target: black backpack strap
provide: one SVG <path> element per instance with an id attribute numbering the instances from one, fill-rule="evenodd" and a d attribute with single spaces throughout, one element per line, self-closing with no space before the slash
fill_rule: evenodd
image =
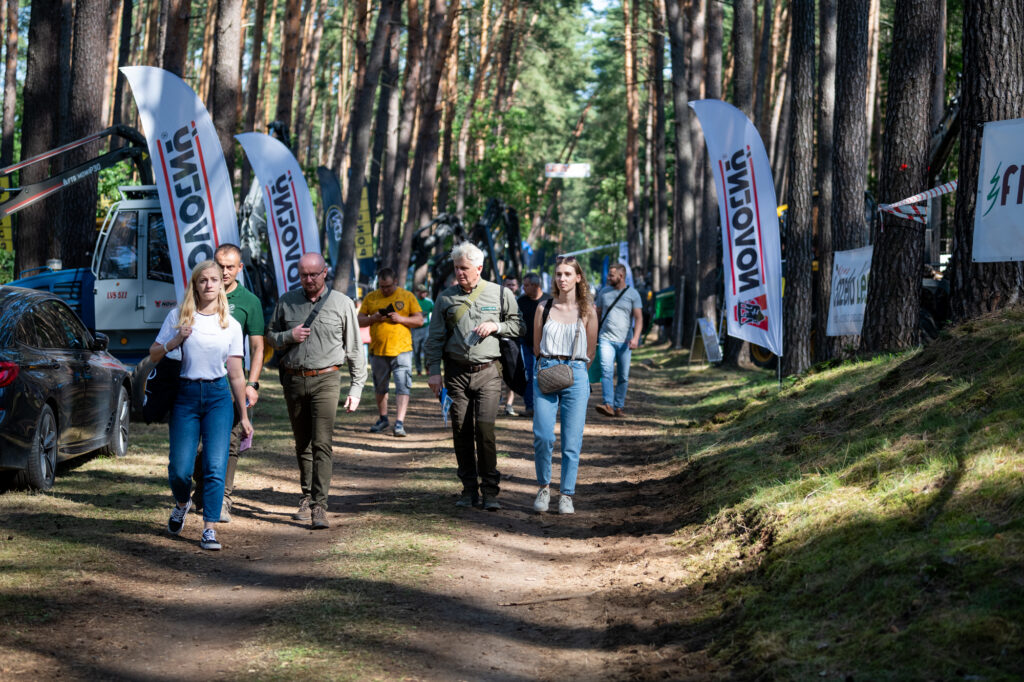
<path id="1" fill-rule="evenodd" d="M 542 324 L 541 326 L 542 330 L 548 318 L 552 304 L 553 304 L 553 298 L 549 298 L 545 303 L 542 314 Z"/>
<path id="2" fill-rule="evenodd" d="M 617 305 L 619 301 L 626 292 L 630 287 L 627 286 L 622 290 L 610 306 L 606 309 L 604 311 L 599 322 L 598 333 L 600 333 L 600 331 L 603 326 L 603 324 L 611 310 Z"/>
<path id="3" fill-rule="evenodd" d="M 309 328 L 318 315 L 324 304 L 329 297 L 333 290 L 334 289 L 328 288 L 327 292 L 319 299 L 303 323 L 303 327 Z"/>

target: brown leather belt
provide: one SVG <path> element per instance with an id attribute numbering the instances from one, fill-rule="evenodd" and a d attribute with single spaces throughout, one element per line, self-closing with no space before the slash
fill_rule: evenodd
<path id="1" fill-rule="evenodd" d="M 574 359 L 570 356 L 558 355 L 541 355 L 540 357 L 542 358 L 559 360 L 560 361 L 571 361 Z"/>
<path id="2" fill-rule="evenodd" d="M 281 366 L 281 370 L 288 374 L 295 376 L 311 377 L 338 371 L 341 366 L 331 366 L 319 369 L 312 369 L 290 368 L 285 366 Z"/>
<path id="3" fill-rule="evenodd" d="M 459 362 L 450 358 L 447 359 L 453 364 L 454 364 L 459 371 L 471 373 L 477 373 L 486 369 L 499 361 L 496 359 L 484 363 L 474 364 L 467 364 Z"/>

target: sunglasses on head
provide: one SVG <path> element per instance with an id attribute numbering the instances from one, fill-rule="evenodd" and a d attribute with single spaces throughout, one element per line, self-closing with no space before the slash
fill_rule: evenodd
<path id="1" fill-rule="evenodd" d="M 556 265 L 565 264 L 572 264 L 578 262 L 574 256 L 557 256 L 556 259 Z"/>

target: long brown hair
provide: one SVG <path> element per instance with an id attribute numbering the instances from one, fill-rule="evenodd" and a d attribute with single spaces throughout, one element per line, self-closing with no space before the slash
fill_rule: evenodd
<path id="1" fill-rule="evenodd" d="M 196 265 L 191 274 L 190 280 L 184 298 L 179 307 L 179 317 L 177 327 L 192 325 L 199 301 L 198 288 L 198 281 L 203 272 L 210 269 L 216 270 L 221 282 L 221 287 L 219 292 L 217 309 L 221 328 L 226 328 L 230 325 L 228 321 L 229 307 L 223 285 L 223 270 L 215 260 L 205 260 Z"/>
<path id="2" fill-rule="evenodd" d="M 579 318 L 585 321 L 589 316 L 593 308 L 593 302 L 586 276 L 575 256 L 558 256 L 555 261 L 555 267 L 562 265 L 571 265 L 580 279 L 576 284 L 576 302 L 578 309 Z"/>

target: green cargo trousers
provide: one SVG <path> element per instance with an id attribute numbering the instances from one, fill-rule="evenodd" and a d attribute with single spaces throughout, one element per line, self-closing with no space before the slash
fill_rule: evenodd
<path id="1" fill-rule="evenodd" d="M 297 376 L 281 371 L 280 376 L 294 437 L 302 495 L 310 498 L 311 506 L 320 506 L 326 511 L 332 471 L 333 433 L 340 393 L 341 373 L 337 371 L 310 377 Z"/>
<path id="2" fill-rule="evenodd" d="M 464 365 L 446 362 L 445 373 L 445 384 L 452 403 L 449 414 L 452 422 L 454 444 L 458 467 L 457 475 L 462 482 L 464 492 L 477 497 L 478 484 L 485 498 L 495 498 L 499 493 L 500 472 L 496 468 L 495 420 L 499 404 L 501 388 L 500 365 L 497 361 L 479 372 L 472 372 Z"/>

